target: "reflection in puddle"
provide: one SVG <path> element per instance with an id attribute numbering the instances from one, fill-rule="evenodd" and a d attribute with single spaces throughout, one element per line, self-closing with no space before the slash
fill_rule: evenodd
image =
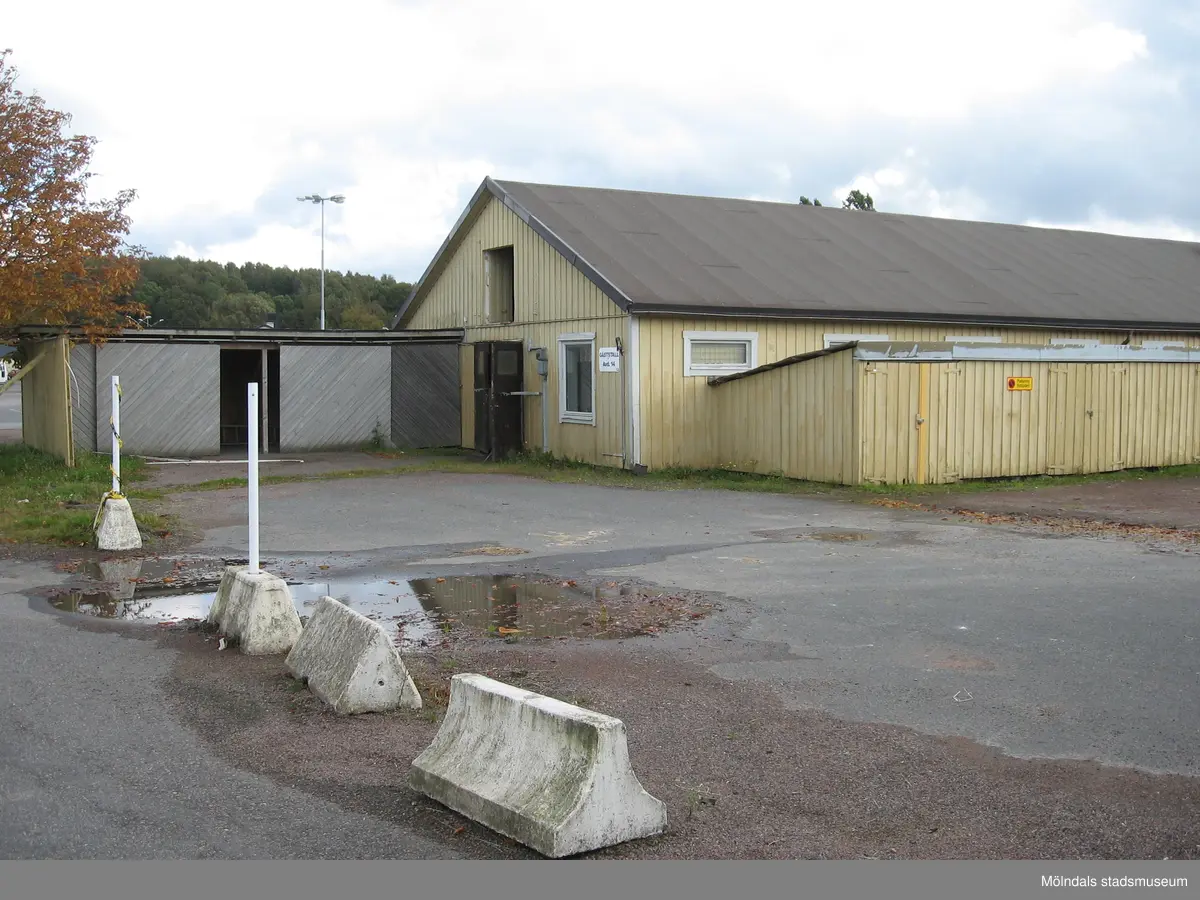
<path id="1" fill-rule="evenodd" d="M 310 616 L 320 596 L 332 596 L 371 619 L 396 627 L 398 643 L 424 645 L 461 629 L 501 638 L 544 638 L 566 636 L 612 638 L 653 631 L 691 613 L 683 599 L 654 594 L 643 595 L 624 593 L 613 583 L 608 588 L 582 589 L 571 583 L 543 577 L 505 575 L 383 580 L 368 582 L 341 580 L 295 583 L 289 586 L 300 616 Z M 205 591 L 181 594 L 159 584 L 148 590 L 135 581 L 113 577 L 106 571 L 105 580 L 119 585 L 112 591 L 79 590 L 58 596 L 50 602 L 59 610 L 110 619 L 162 624 L 204 620 L 216 594 L 215 582 Z"/>

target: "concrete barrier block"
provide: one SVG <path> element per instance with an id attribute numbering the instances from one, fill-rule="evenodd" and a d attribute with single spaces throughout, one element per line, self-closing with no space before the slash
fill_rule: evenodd
<path id="1" fill-rule="evenodd" d="M 408 783 L 417 791 L 503 835 L 523 843 L 547 857 L 560 858 L 662 833 L 666 828 L 665 805 L 644 790 L 630 765 L 624 724 L 620 720 L 474 674 L 453 676 L 449 708 L 433 744 L 414 760 Z"/>
<path id="2" fill-rule="evenodd" d="M 219 627 L 225 617 L 233 587 L 236 581 L 236 573 L 249 570 L 244 566 L 228 566 L 224 571 L 217 592 L 206 619 L 207 623 Z"/>
<path id="3" fill-rule="evenodd" d="M 311 692 L 341 715 L 388 711 L 400 707 L 419 709 L 422 705 L 420 695 L 387 631 L 379 624 L 327 595 L 320 599 L 287 658 L 286 665 L 294 677 L 305 679 Z"/>
<path id="4" fill-rule="evenodd" d="M 120 551 L 138 549 L 142 547 L 141 536 L 128 500 L 123 498 L 106 498 L 96 530 L 97 549 L 104 551 Z"/>
<path id="5" fill-rule="evenodd" d="M 241 567 L 227 569 L 207 619 L 231 637 L 237 639 L 241 652 L 251 655 L 270 655 L 290 652 L 303 628 L 286 580 L 265 572 L 253 572 Z"/>

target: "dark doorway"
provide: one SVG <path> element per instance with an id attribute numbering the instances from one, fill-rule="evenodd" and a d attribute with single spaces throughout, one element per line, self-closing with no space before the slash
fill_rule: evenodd
<path id="1" fill-rule="evenodd" d="M 259 383 L 260 405 L 264 402 L 267 413 L 265 426 L 260 418 L 260 449 L 265 448 L 269 452 L 279 452 L 279 392 L 277 388 L 279 377 L 279 349 L 222 349 L 220 353 L 220 439 L 222 452 L 247 452 L 248 433 L 247 385 L 253 382 Z"/>
<path id="2" fill-rule="evenodd" d="M 475 448 L 493 459 L 501 459 L 523 448 L 523 344 L 519 342 L 482 342 L 474 344 Z"/>

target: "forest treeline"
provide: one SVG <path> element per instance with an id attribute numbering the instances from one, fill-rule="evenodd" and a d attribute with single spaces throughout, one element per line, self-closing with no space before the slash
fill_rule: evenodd
<path id="1" fill-rule="evenodd" d="M 159 256 L 140 260 L 140 277 L 131 297 L 149 310 L 147 324 L 165 328 L 256 328 L 266 324 L 272 312 L 276 329 L 318 329 L 320 316 L 320 271 L 316 269 L 293 269 L 252 262 L 240 265 Z M 406 298 L 412 286 L 391 277 L 326 271 L 325 275 L 326 329 L 378 330 L 387 326 Z"/>

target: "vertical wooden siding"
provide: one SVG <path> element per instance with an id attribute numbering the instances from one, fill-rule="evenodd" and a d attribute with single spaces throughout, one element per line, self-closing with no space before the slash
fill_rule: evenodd
<path id="1" fill-rule="evenodd" d="M 862 429 L 862 480 L 873 483 L 943 483 L 966 479 L 1051 474 L 1093 473 L 1129 468 L 1188 464 L 1200 460 L 1200 365 L 1184 363 L 1088 363 L 979 361 L 951 363 L 859 362 Z M 920 370 L 927 370 L 929 382 L 928 414 L 924 425 L 917 422 L 920 403 Z M 1033 377 L 1033 391 L 1008 391 L 1008 377 Z M 918 451 L 921 427 L 929 429 L 924 465 Z"/>
<path id="2" fill-rule="evenodd" d="M 621 460 L 613 455 L 622 453 L 622 385 L 628 377 L 628 359 L 623 360 L 620 373 L 599 372 L 596 356 L 601 347 L 614 347 L 618 336 L 627 348 L 629 343 L 627 317 L 620 316 L 575 320 L 563 323 L 538 323 L 469 330 L 467 340 L 524 341 L 527 347 L 545 347 L 549 355 L 549 437 L 551 452 L 557 455 L 598 465 L 621 466 Z M 593 381 L 595 385 L 595 425 L 559 422 L 559 381 L 558 336 L 566 333 L 594 333 L 596 351 L 593 355 Z M 463 446 L 472 447 L 474 434 L 474 370 L 471 346 L 464 346 L 462 360 Z M 524 435 L 526 448 L 540 450 L 542 446 L 542 422 L 541 397 L 524 397 Z M 524 391 L 541 391 L 543 380 L 537 375 L 535 354 L 526 351 L 524 355 Z M 627 397 L 627 419 L 632 416 Z"/>
<path id="3" fill-rule="evenodd" d="M 640 321 L 642 463 L 653 469 L 673 465 L 707 467 L 721 464 L 717 435 L 710 426 L 716 392 L 708 387 L 705 378 L 684 376 L 683 335 L 685 331 L 734 331 L 758 333 L 758 361 L 759 365 L 822 348 L 825 333 L 885 333 L 895 341 L 943 341 L 948 335 L 1000 337 L 1006 343 L 1048 344 L 1057 339 L 1093 340 L 1115 344 L 1123 342 L 1127 333 L 945 326 L 920 326 L 882 322 L 811 321 L 741 318 L 691 318 L 645 317 Z M 1192 347 L 1200 346 L 1200 335 L 1132 334 L 1132 343 L 1154 340 L 1183 341 Z M 939 380 L 930 373 L 930 394 L 940 390 Z M 893 454 L 886 466 L 899 465 L 899 458 Z M 898 444 L 894 453 L 904 452 L 904 446 Z"/>
<path id="4" fill-rule="evenodd" d="M 622 449 L 621 387 L 629 372 L 628 359 L 623 362 L 621 374 L 592 371 L 596 390 L 596 426 L 559 422 L 558 336 L 567 333 L 591 332 L 596 334 L 595 349 L 614 346 L 617 335 L 627 347 L 630 336 L 626 318 L 622 311 L 516 215 L 494 199 L 489 201 L 425 296 L 406 327 L 417 329 L 466 328 L 460 360 L 462 447 L 474 446 L 474 370 L 471 344 L 480 341 L 523 341 L 527 347 L 545 346 L 550 361 L 549 396 L 549 427 L 551 452 L 595 464 L 620 466 Z M 514 322 L 502 326 L 487 323 L 484 290 L 484 250 L 511 245 L 514 249 Z M 540 397 L 523 398 L 525 446 L 539 450 L 542 446 L 542 414 Z M 539 391 L 542 386 L 533 353 L 524 353 L 524 390 Z"/>
<path id="5" fill-rule="evenodd" d="M 623 317 L 621 310 L 524 222 L 492 197 L 469 229 L 405 327 L 414 329 L 457 328 L 477 329 L 488 326 L 484 293 L 484 250 L 511 245 L 514 249 L 514 324 L 561 322 L 608 317 Z"/>
<path id="6" fill-rule="evenodd" d="M 857 482 L 858 444 L 855 439 L 855 365 L 852 352 L 841 352 L 708 388 L 713 392 L 711 431 L 715 434 L 721 466 L 761 474 L 778 474 L 809 480 L 848 483 Z"/>
<path id="7" fill-rule="evenodd" d="M 22 380 L 22 443 L 63 459 L 67 466 L 74 466 L 75 460 L 68 365 L 69 344 L 65 336 L 36 343 L 29 353 L 29 370 Z"/>

